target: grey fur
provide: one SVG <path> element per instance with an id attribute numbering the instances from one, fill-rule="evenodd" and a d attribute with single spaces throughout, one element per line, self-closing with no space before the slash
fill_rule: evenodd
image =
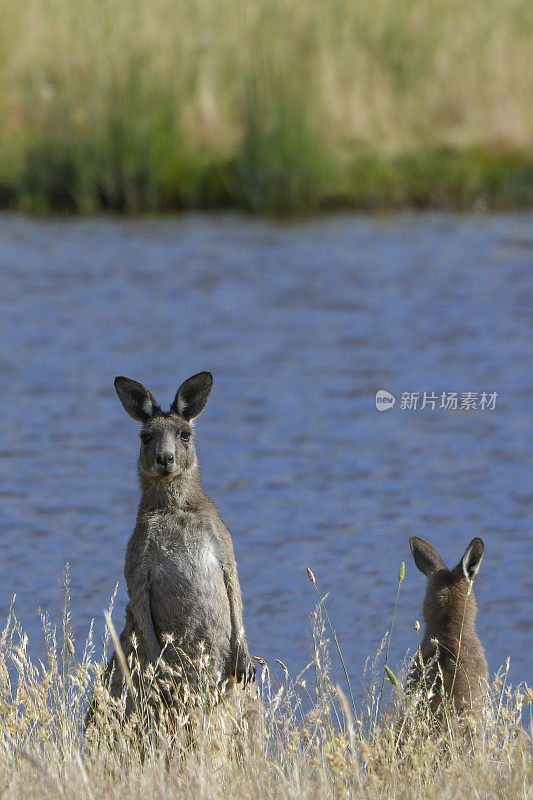
<path id="1" fill-rule="evenodd" d="M 428 689 L 434 683 L 434 690 L 440 688 L 442 675 L 445 693 L 459 712 L 479 707 L 483 699 L 488 681 L 488 667 L 483 647 L 475 629 L 477 607 L 471 582 L 477 573 L 484 553 L 484 545 L 480 538 L 472 539 L 461 560 L 453 570 L 447 570 L 438 552 L 430 543 L 413 535 L 410 539 L 411 549 L 416 565 L 428 578 L 424 607 L 425 633 L 420 647 L 423 661 L 428 667 L 425 679 Z M 408 679 L 408 690 L 421 683 L 421 670 L 416 664 L 412 669 Z M 439 692 L 435 691 L 432 705 L 437 706 L 440 701 Z M 460 660 L 456 669 L 457 653 Z M 459 653 L 459 639 L 461 644 Z"/>
<path id="2" fill-rule="evenodd" d="M 181 385 L 169 413 L 162 412 L 152 395 L 143 385 L 120 376 L 115 379 L 116 391 L 126 411 L 134 418 L 142 422 L 141 443 L 138 465 L 141 488 L 141 496 L 135 529 L 128 543 L 124 570 L 129 596 L 125 627 L 119 639 L 127 659 L 132 651 L 132 633 L 136 635 L 141 665 L 156 661 L 161 656 L 165 634 L 171 634 L 175 646 L 167 644 L 162 659 L 182 670 L 193 689 L 197 681 L 199 662 L 203 654 L 208 657 L 208 673 L 218 682 L 237 680 L 245 684 L 255 679 L 255 667 L 250 655 L 243 626 L 242 601 L 232 540 L 214 505 L 202 490 L 199 467 L 191 421 L 204 409 L 212 384 L 212 375 L 204 372 L 190 378 Z M 114 655 L 109 666 L 109 673 L 114 672 L 112 694 L 119 694 L 122 689 L 122 677 L 117 659 Z"/>

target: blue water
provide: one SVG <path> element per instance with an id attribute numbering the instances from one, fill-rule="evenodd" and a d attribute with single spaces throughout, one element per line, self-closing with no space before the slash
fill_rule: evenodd
<path id="1" fill-rule="evenodd" d="M 0 616 L 4 618 L 14 593 L 18 618 L 30 635 L 30 650 L 36 658 L 44 653 L 38 607 L 57 617 L 60 579 L 66 561 L 71 564 L 72 620 L 79 648 L 94 616 L 97 648 L 100 653 L 103 615 L 118 578 L 121 582 L 113 619 L 121 627 L 126 596 L 122 571 L 126 543 L 133 526 L 138 496 L 136 473 L 137 426 L 124 412 L 113 390 L 113 376 L 121 373 L 146 383 L 162 404 L 169 404 L 180 381 L 204 368 L 214 372 L 214 390 L 196 429 L 205 487 L 233 534 L 244 597 L 246 623 L 251 650 L 273 664 L 280 657 L 294 675 L 310 658 L 309 617 L 317 598 L 305 570 L 312 566 L 340 637 L 354 687 L 359 692 L 363 661 L 374 654 L 390 622 L 400 562 L 407 566 L 391 651 L 393 665 L 417 644 L 412 622 L 420 617 L 425 580 L 412 563 L 407 538 L 413 533 L 435 542 L 448 565 L 456 564 L 472 536 L 482 536 L 487 551 L 476 585 L 480 631 L 492 672 L 510 655 L 512 680 L 530 679 L 533 580 L 529 516 L 532 503 L 532 352 L 533 236 L 532 215 L 466 216 L 402 214 L 378 217 L 344 215 L 285 225 L 228 215 L 151 219 L 31 220 L 16 216 L 0 216 L 0 545 Z M 402 392 L 498 392 L 494 410 L 401 410 Z M 397 395 L 395 408 L 378 414 L 374 398 L 380 388 Z M 341 678 L 340 666 L 333 652 L 335 678 Z"/>

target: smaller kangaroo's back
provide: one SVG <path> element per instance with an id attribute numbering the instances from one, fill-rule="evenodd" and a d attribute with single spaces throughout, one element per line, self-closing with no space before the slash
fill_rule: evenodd
<path id="1" fill-rule="evenodd" d="M 484 553 L 484 544 L 480 538 L 474 538 L 468 546 L 460 562 L 452 570 L 448 570 L 436 548 L 423 539 L 412 535 L 409 541 L 416 567 L 427 576 L 428 580 L 423 609 L 425 628 L 420 655 L 424 665 L 414 664 L 408 680 L 408 688 L 419 686 L 422 680 L 430 693 L 434 707 L 440 703 L 440 691 L 442 687 L 449 701 L 458 712 L 478 707 L 482 703 L 488 680 L 488 667 L 483 647 L 476 631 L 475 625 L 477 610 L 473 589 L 473 581 L 479 569 Z"/>

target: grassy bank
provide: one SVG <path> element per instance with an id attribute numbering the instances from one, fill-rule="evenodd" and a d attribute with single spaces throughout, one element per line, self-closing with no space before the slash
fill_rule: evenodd
<path id="1" fill-rule="evenodd" d="M 0 639 L 0 791 L 5 800 L 40 798 L 89 800 L 123 798 L 173 798 L 213 800 L 223 797 L 308 800 L 332 800 L 356 797 L 360 800 L 455 800 L 459 798 L 525 800 L 531 785 L 531 738 L 521 725 L 522 704 L 532 700 L 531 690 L 507 686 L 505 669 L 495 678 L 484 715 L 470 720 L 468 736 L 450 714 L 437 723 L 423 697 L 405 703 L 400 685 L 389 685 L 393 700 L 378 711 L 383 657 L 368 671 L 365 698 L 359 706 L 331 682 L 324 620 L 320 605 L 314 616 L 314 650 L 310 664 L 294 679 L 278 664 L 273 672 L 263 661 L 259 677 L 265 712 L 252 718 L 241 689 L 237 701 L 206 710 L 205 699 L 193 710 L 187 708 L 162 716 L 157 701 L 146 702 L 151 676 L 146 676 L 144 700 L 140 695 L 135 706 L 144 724 L 140 735 L 132 724 L 117 725 L 121 702 L 113 706 L 102 682 L 103 661 L 94 660 L 92 645 L 80 646 L 72 640 L 67 613 L 58 632 L 46 622 L 47 662 L 32 664 L 27 652 L 27 638 L 11 617 Z M 85 738 L 81 734 L 85 709 L 94 684 L 103 709 Z"/>
<path id="2" fill-rule="evenodd" d="M 533 96 L 528 74 L 533 35 L 533 12 L 527 0 L 446 0 L 376 0 L 372 4 L 356 0 L 228 0 L 144 0 L 83 3 L 79 0 L 0 0 L 2 23 L 0 31 L 0 204 L 18 209 L 91 211 L 107 208 L 138 212 L 186 208 L 231 207 L 282 212 L 327 207 L 387 207 L 408 204 L 416 206 L 514 208 L 533 204 Z"/>

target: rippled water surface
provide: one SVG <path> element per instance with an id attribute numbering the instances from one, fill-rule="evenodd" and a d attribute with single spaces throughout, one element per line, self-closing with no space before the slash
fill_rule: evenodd
<path id="1" fill-rule="evenodd" d="M 304 569 L 312 566 L 336 626 L 355 688 L 359 688 L 364 659 L 375 652 L 390 622 L 399 563 L 407 561 L 390 661 L 398 665 L 405 650 L 416 645 L 413 621 L 420 616 L 425 580 L 412 563 L 407 538 L 413 533 L 434 541 L 449 565 L 458 561 L 471 537 L 483 536 L 487 552 L 476 584 L 480 629 L 492 672 L 511 654 L 513 680 L 529 679 L 533 587 L 529 514 L 531 510 L 533 239 L 531 215 L 474 217 L 399 215 L 382 217 L 341 216 L 288 225 L 230 216 L 196 216 L 162 219 L 30 220 L 14 216 L 0 217 L 0 378 L 2 421 L 0 429 L 0 614 L 4 617 L 15 592 L 18 617 L 29 633 L 32 655 L 43 655 L 39 608 L 57 616 L 60 578 L 66 561 L 71 563 L 72 617 L 78 644 L 95 616 L 98 650 L 103 629 L 103 614 L 118 578 L 121 582 L 114 619 L 121 626 L 126 592 L 122 575 L 125 547 L 134 522 L 138 495 L 135 466 L 139 432 L 114 395 L 113 376 L 123 374 L 145 382 L 163 404 L 169 404 L 180 380 L 204 368 L 215 373 L 214 391 L 196 430 L 205 486 L 235 537 L 251 650 L 271 662 L 282 658 L 293 674 L 307 662 L 310 650 L 308 622 L 317 597 Z M 498 392 L 494 411 L 402 410 L 401 392 L 425 392 L 450 392 Z M 378 414 L 373 398 L 382 387 L 398 397 L 394 409 Z"/>

